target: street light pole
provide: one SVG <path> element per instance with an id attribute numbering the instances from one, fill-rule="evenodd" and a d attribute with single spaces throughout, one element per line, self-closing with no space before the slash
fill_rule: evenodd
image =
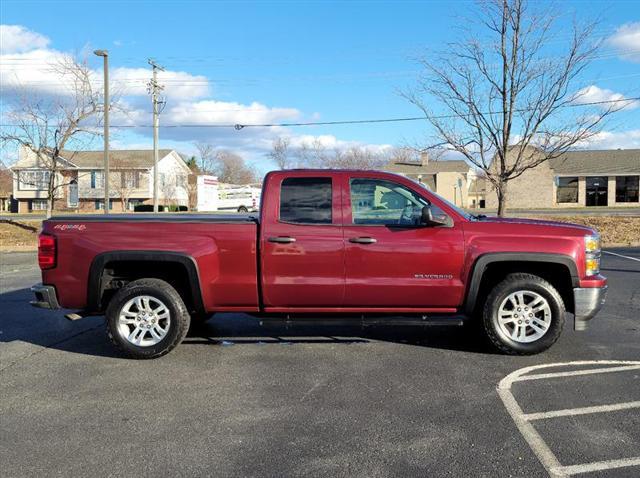
<path id="1" fill-rule="evenodd" d="M 109 108 L 110 110 L 109 89 L 108 62 L 108 50 L 94 50 L 95 55 L 103 57 L 104 83 L 104 116 L 103 120 L 104 124 L 104 171 L 103 175 L 104 189 L 104 214 L 108 214 L 110 206 L 109 179 Z"/>

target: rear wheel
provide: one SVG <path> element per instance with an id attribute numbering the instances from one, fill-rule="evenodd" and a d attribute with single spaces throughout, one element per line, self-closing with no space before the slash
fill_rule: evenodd
<path id="1" fill-rule="evenodd" d="M 168 283 L 159 279 L 139 279 L 128 284 L 117 292 L 110 302 L 106 312 L 107 328 L 107 334 L 116 347 L 129 357 L 139 359 L 157 358 L 167 353 L 180 343 L 189 329 L 190 317 L 182 299 L 176 290 Z"/>
<path id="2" fill-rule="evenodd" d="M 524 273 L 516 273 L 509 275 L 492 290 L 488 297 L 483 310 L 483 328 L 490 341 L 496 348 L 504 353 L 518 355 L 527 355 L 539 353 L 549 348 L 559 337 L 565 323 L 565 308 L 562 298 L 552 285 L 538 276 Z"/>

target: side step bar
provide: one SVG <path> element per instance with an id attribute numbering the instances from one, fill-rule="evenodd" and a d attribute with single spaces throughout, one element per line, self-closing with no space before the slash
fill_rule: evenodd
<path id="1" fill-rule="evenodd" d="M 287 315 L 288 316 L 277 317 L 261 318 L 260 325 L 266 326 L 270 325 L 305 326 L 385 326 L 463 326 L 467 317 L 460 315 L 436 315 L 413 317 L 368 317 L 364 316 L 358 317 L 338 317 L 334 318 L 328 317 L 315 318 L 311 317 L 298 317 Z"/>

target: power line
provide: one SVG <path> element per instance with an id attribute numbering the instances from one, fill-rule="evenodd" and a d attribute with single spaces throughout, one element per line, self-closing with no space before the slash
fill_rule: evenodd
<path id="1" fill-rule="evenodd" d="M 162 125 L 161 128 L 232 128 L 236 130 L 241 130 L 245 128 L 260 127 L 293 127 L 316 126 L 360 124 L 390 123 L 397 122 L 406 122 L 424 120 L 429 119 L 425 116 L 417 116 L 415 117 L 381 118 L 369 119 L 307 122 L 259 123 L 245 124 L 237 123 L 233 124 L 229 123 L 225 123 L 213 124 L 209 123 L 195 124 L 184 124 Z M 621 99 L 578 103 L 565 105 L 560 108 L 571 108 L 628 102 L 640 101 L 640 97 L 632 97 Z M 472 116 L 470 114 L 464 115 L 454 114 L 432 116 L 431 119 L 449 119 Z M 154 125 L 111 125 L 112 128 L 152 128 Z M 497 115 L 502 114 L 502 111 L 479 113 L 486 115 Z M 0 127 L 15 127 L 21 125 L 11 124 L 0 124 Z M 521 112 L 534 111 L 531 108 L 527 109 L 517 109 L 513 112 Z"/>

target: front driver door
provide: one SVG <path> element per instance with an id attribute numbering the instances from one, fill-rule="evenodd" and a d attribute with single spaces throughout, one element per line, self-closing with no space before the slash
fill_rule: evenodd
<path id="1" fill-rule="evenodd" d="M 463 286 L 461 279 L 463 260 L 463 237 L 461 228 L 439 208 L 432 204 L 434 215 L 450 222 L 445 226 L 427 227 L 420 224 L 421 209 L 430 202 L 416 184 L 415 189 L 402 184 L 380 178 L 352 176 L 344 186 L 348 203 L 345 209 L 344 222 L 346 288 L 345 289 L 345 307 L 410 308 L 449 308 L 462 304 Z"/>

